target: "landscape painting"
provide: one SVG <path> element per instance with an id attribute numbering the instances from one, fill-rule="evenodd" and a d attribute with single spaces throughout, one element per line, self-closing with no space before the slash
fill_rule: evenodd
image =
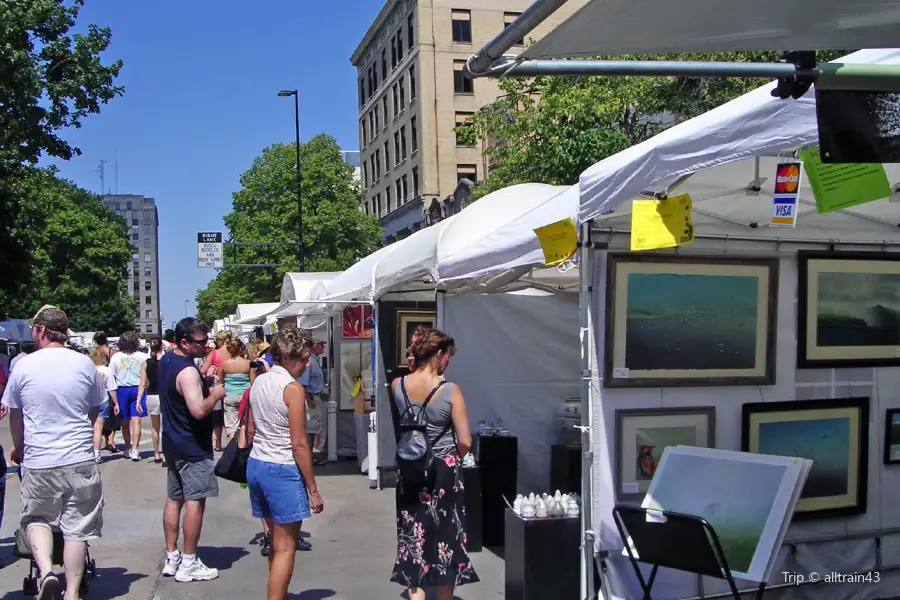
<path id="1" fill-rule="evenodd" d="M 862 414 L 868 412 L 868 399 L 846 399 L 805 401 L 785 403 L 753 403 L 742 406 L 746 426 L 746 440 L 742 441 L 746 451 L 769 455 L 812 459 L 812 465 L 796 510 L 798 517 L 811 516 L 831 516 L 837 514 L 858 514 L 865 506 L 865 485 L 860 483 L 867 473 L 866 457 L 868 418 Z"/>
<path id="2" fill-rule="evenodd" d="M 728 566 L 734 577 L 755 581 L 765 581 L 786 529 L 784 525 L 789 514 L 802 469 L 798 461 L 793 465 L 789 459 L 770 457 L 762 460 L 743 453 L 709 449 L 670 447 L 666 451 L 661 465 L 642 504 L 644 508 L 677 512 L 702 517 L 710 524 L 718 537 Z"/>
<path id="3" fill-rule="evenodd" d="M 435 327 L 436 317 L 435 311 L 421 310 L 397 310 L 396 315 L 397 330 L 395 343 L 396 347 L 396 363 L 398 368 L 408 368 L 406 353 L 416 329 L 420 326 L 427 328 L 431 328 Z"/>
<path id="4" fill-rule="evenodd" d="M 667 409 L 632 409 L 616 411 L 616 438 L 618 447 L 617 478 L 617 500 L 641 500 L 646 493 L 666 448 L 676 446 L 713 447 L 715 437 L 715 407 L 691 407 Z"/>
<path id="5" fill-rule="evenodd" d="M 772 376 L 772 326 L 774 322 L 774 272 L 777 267 L 772 261 L 738 261 L 731 259 L 642 258 L 613 257 L 608 321 L 612 316 L 612 336 L 607 336 L 609 376 L 605 379 L 610 387 L 637 387 L 671 385 L 735 385 L 768 382 Z"/>
<path id="6" fill-rule="evenodd" d="M 884 464 L 896 464 L 900 463 L 900 409 L 887 409 L 885 417 L 884 456 Z"/>
<path id="7" fill-rule="evenodd" d="M 798 362 L 800 367 L 873 366 L 900 365 L 900 260 L 890 253 L 800 252 L 799 313 L 798 319 L 800 344 Z"/>

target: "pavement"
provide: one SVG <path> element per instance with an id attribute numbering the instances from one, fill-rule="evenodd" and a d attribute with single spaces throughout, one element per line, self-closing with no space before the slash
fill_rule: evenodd
<path id="1" fill-rule="evenodd" d="M 105 497 L 103 538 L 92 544 L 91 553 L 97 564 L 96 576 L 91 579 L 88 600 L 191 600 L 247 598 L 265 598 L 267 562 L 259 553 L 260 523 L 251 517 L 247 492 L 235 484 L 220 481 L 220 497 L 208 503 L 199 555 L 207 565 L 220 569 L 219 579 L 209 582 L 178 583 L 158 575 L 164 553 L 161 517 L 165 494 L 165 469 L 152 462 L 149 431 L 145 431 L 142 446 L 144 461 L 136 463 L 105 453 L 101 467 Z M 314 548 L 309 552 L 298 552 L 289 597 L 293 600 L 365 600 L 406 598 L 405 590 L 389 580 L 395 556 L 394 493 L 389 488 L 381 492 L 369 489 L 367 477 L 357 474 L 356 461 L 343 461 L 316 468 L 317 483 L 325 501 L 325 511 L 304 524 L 304 535 Z M 0 600 L 17 600 L 28 598 L 21 592 L 22 582 L 28 571 L 28 562 L 12 557 L 13 533 L 18 526 L 19 502 L 19 480 L 14 472 L 7 479 L 5 514 L 0 529 Z M 487 550 L 471 556 L 481 582 L 457 589 L 456 600 L 491 600 L 503 597 L 503 560 Z M 8 450 L 11 446 L 7 420 L 0 423 L 0 443 Z"/>

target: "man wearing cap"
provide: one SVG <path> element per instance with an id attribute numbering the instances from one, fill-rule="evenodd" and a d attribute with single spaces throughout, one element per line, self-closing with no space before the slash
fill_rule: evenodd
<path id="1" fill-rule="evenodd" d="M 86 542 L 101 537 L 103 496 L 100 472 L 93 456 L 93 419 L 107 394 L 95 365 L 87 356 L 66 348 L 68 325 L 66 314 L 57 307 L 44 305 L 29 323 L 37 350 L 23 358 L 17 365 L 8 383 L 3 403 L 9 410 L 13 447 L 10 457 L 22 465 L 21 522 L 41 575 L 38 598 L 42 600 L 59 597 L 60 583 L 53 571 L 52 558 L 54 547 L 52 528 L 60 528 L 65 542 L 65 572 L 68 598 L 78 598 L 85 562 Z"/>
<path id="2" fill-rule="evenodd" d="M 310 354 L 308 365 L 297 381 L 307 390 L 307 431 L 309 439 L 310 448 L 314 450 L 318 447 L 319 451 L 324 447 L 325 435 L 324 403 L 323 394 L 325 390 L 325 382 L 321 364 L 320 355 L 324 352 L 325 342 L 317 339 Z M 314 452 L 313 465 L 321 465 L 325 463 L 321 458 L 316 457 Z M 320 442 L 317 446 L 315 442 L 318 436 Z"/>

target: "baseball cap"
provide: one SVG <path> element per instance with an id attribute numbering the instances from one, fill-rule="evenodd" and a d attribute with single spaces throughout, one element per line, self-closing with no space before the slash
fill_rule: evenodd
<path id="1" fill-rule="evenodd" d="M 53 305 L 45 304 L 38 310 L 32 318 L 25 321 L 28 326 L 33 327 L 36 319 L 46 310 L 51 309 L 62 310 L 57 307 Z"/>

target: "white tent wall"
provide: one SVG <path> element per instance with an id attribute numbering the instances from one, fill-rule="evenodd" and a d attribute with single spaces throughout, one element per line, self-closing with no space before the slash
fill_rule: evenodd
<path id="1" fill-rule="evenodd" d="M 573 293 L 551 293 L 535 290 L 523 290 L 517 292 L 482 294 L 446 295 L 438 302 L 439 320 L 444 331 L 456 339 L 457 352 L 447 372 L 448 379 L 459 385 L 466 399 L 470 426 L 474 432 L 479 422 L 502 420 L 511 434 L 518 437 L 518 465 L 517 488 L 520 493 L 549 491 L 550 481 L 550 451 L 552 444 L 562 443 L 562 433 L 557 424 L 556 412 L 562 402 L 579 396 L 580 350 L 578 335 L 578 296 Z"/>
<path id="2" fill-rule="evenodd" d="M 741 450 L 741 404 L 750 402 L 858 396 L 872 397 L 869 430 L 867 511 L 864 515 L 796 522 L 791 525 L 768 585 L 786 584 L 784 573 L 847 573 L 880 571 L 880 584 L 793 586 L 766 591 L 766 599 L 789 600 L 806 598 L 843 600 L 886 597 L 900 594 L 900 572 L 888 570 L 900 566 L 900 513 L 894 508 L 900 493 L 900 474 L 882 465 L 885 408 L 900 407 L 895 391 L 900 385 L 900 368 L 871 368 L 796 370 L 796 335 L 798 264 L 796 254 L 799 245 L 781 246 L 765 242 L 749 242 L 739 245 L 719 240 L 697 240 L 690 248 L 691 255 L 779 257 L 776 348 L 776 384 L 771 386 L 610 389 L 601 387 L 604 358 L 604 329 L 596 324 L 606 323 L 607 251 L 593 252 L 591 318 L 595 325 L 592 339 L 593 465 L 593 512 L 598 550 L 611 552 L 607 564 L 612 598 L 625 600 L 642 596 L 633 570 L 621 553 L 621 541 L 612 518 L 615 495 L 613 475 L 619 452 L 615 435 L 615 413 L 618 409 L 716 406 L 716 448 Z M 654 599 L 667 600 L 698 597 L 702 588 L 696 575 L 661 569 L 653 589 Z M 723 581 L 703 578 L 702 591 L 707 596 L 728 591 Z M 852 247 L 856 250 L 876 250 L 884 247 Z M 627 248 L 627 236 L 619 236 L 620 243 Z M 739 583 L 740 587 L 750 590 L 754 584 Z"/>

